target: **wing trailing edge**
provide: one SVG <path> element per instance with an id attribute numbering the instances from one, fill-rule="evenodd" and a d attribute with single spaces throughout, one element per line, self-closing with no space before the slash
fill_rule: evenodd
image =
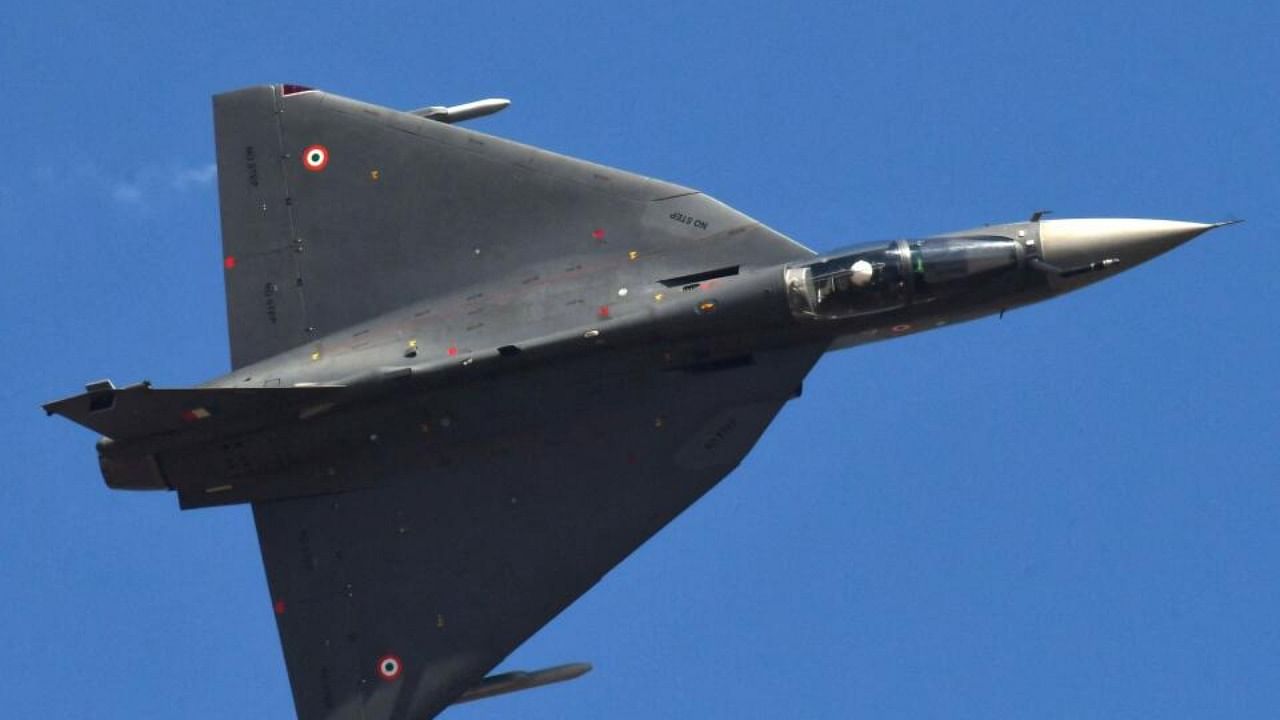
<path id="1" fill-rule="evenodd" d="M 317 414 L 317 410 L 333 400 L 338 387 L 251 388 L 245 389 L 209 388 L 154 389 L 147 381 L 118 389 L 108 380 L 88 384 L 84 393 L 45 404 L 43 408 L 48 415 L 59 415 L 98 433 L 114 442 L 120 443 L 183 437 L 203 437 L 248 429 L 286 419 L 302 419 Z"/>
<path id="2" fill-rule="evenodd" d="M 331 481 L 293 486 L 268 481 L 279 465 L 293 456 L 285 454 L 298 435 L 308 431 L 312 419 L 326 413 L 338 403 L 342 387 L 308 387 L 239 389 L 213 388 L 155 389 L 145 382 L 117 389 L 109 380 L 88 384 L 86 392 L 43 405 L 46 414 L 62 416 L 104 436 L 98 441 L 99 464 L 108 488 L 134 490 L 177 490 L 183 508 L 240 503 L 250 498 L 332 491 L 346 488 Z M 266 442 L 252 439 L 265 433 Z"/>

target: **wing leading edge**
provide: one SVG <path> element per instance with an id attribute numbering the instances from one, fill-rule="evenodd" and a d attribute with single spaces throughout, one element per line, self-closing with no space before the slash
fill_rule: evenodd
<path id="1" fill-rule="evenodd" d="M 713 372 L 647 370 L 631 358 L 564 364 L 521 376 L 495 378 L 455 396 L 444 393 L 385 421 L 365 463 L 378 477 L 374 488 L 358 492 L 255 503 L 254 513 L 297 710 L 301 720 L 421 718 L 436 714 L 481 682 L 484 674 L 736 466 L 802 380 L 824 347 L 757 352 L 746 362 Z"/>

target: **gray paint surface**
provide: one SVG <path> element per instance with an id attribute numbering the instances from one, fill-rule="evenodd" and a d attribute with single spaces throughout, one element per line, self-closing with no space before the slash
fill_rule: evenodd
<path id="1" fill-rule="evenodd" d="M 227 275 L 233 366 L 237 368 L 425 299 L 454 298 L 454 302 L 422 308 L 436 315 L 427 323 L 438 327 L 441 313 L 462 313 L 466 318 L 449 327 L 459 342 L 479 342 L 488 336 L 504 336 L 514 325 L 551 329 L 591 318 L 600 305 L 636 302 L 616 295 L 618 289 L 669 276 L 748 261 L 763 267 L 809 254 L 807 250 L 724 205 L 695 191 L 418 117 L 315 91 L 281 97 L 277 89 L 263 86 L 216 96 L 214 102 L 225 256 L 236 265 Z M 319 145 L 328 152 L 322 170 L 309 170 L 302 153 Z"/>
<path id="2" fill-rule="evenodd" d="M 1217 225 L 1139 220 L 1029 220 L 914 240 L 876 243 L 816 257 L 806 248 L 697 191 L 469 131 L 443 122 L 293 86 L 264 86 L 218 95 L 214 102 L 232 372 L 192 389 L 117 388 L 105 382 L 44 407 L 106 435 L 98 447 L 104 477 L 111 488 L 175 490 L 183 508 L 251 502 L 299 718 L 419 718 L 434 715 L 451 703 L 521 683 L 484 674 L 739 464 L 824 351 L 896 337 L 986 315 L 1077 289 L 1162 253 Z"/>

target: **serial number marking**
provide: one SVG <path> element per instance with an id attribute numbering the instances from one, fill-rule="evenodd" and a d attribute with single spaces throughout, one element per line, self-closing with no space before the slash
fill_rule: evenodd
<path id="1" fill-rule="evenodd" d="M 259 185 L 258 171 L 257 167 L 255 150 L 253 146 L 246 146 L 245 154 L 246 158 L 246 167 L 248 175 L 249 184 L 255 188 Z"/>
<path id="2" fill-rule="evenodd" d="M 275 283 L 269 282 L 265 284 L 263 292 L 264 296 L 266 313 L 269 320 L 272 324 L 277 324 L 277 311 L 276 302 L 274 297 L 278 289 Z"/>
<path id="3" fill-rule="evenodd" d="M 708 227 L 708 223 L 702 220 L 685 214 L 680 212 L 674 212 L 669 215 L 670 220 L 686 225 L 690 225 L 700 230 L 706 230 Z"/>
<path id="4" fill-rule="evenodd" d="M 736 427 L 737 423 L 737 419 L 731 417 L 712 434 L 704 444 L 704 450 L 711 451 L 715 449 Z"/>

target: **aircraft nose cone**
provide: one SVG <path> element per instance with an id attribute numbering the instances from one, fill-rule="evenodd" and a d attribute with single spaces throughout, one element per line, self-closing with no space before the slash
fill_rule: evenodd
<path id="1" fill-rule="evenodd" d="M 1214 224 L 1152 219 L 1130 219 L 1091 218 L 1087 219 L 1057 219 L 1040 221 L 1041 252 L 1045 261 L 1059 267 L 1071 268 L 1116 257 L 1121 261 L 1115 270 L 1128 269 L 1170 250 L 1221 224 Z"/>

